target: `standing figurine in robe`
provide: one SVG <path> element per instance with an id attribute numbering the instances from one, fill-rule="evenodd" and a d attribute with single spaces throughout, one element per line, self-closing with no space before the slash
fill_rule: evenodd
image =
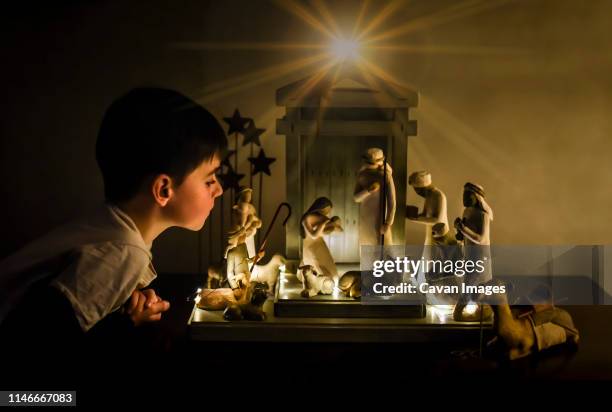
<path id="1" fill-rule="evenodd" d="M 439 189 L 432 184 L 432 179 L 431 174 L 427 171 L 419 171 L 412 173 L 409 177 L 409 183 L 413 188 L 417 195 L 424 198 L 423 212 L 419 213 L 416 206 L 407 205 L 407 218 L 413 222 L 421 224 L 425 226 L 425 238 L 422 258 L 426 260 L 430 260 L 434 254 L 432 250 L 434 246 L 433 231 L 434 225 L 441 224 L 437 227 L 439 233 L 446 233 L 448 230 L 447 205 L 447 200 L 445 194 Z M 426 281 L 424 270 L 420 270 L 416 275 L 416 283 L 420 284 Z M 428 303 L 435 303 L 431 301 Z"/>
<path id="2" fill-rule="evenodd" d="M 380 148 L 368 148 L 363 155 L 363 164 L 358 173 L 356 185 L 354 191 L 354 201 L 360 204 L 359 227 L 359 245 L 381 245 L 381 235 L 384 235 L 384 244 L 389 245 L 393 244 L 391 229 L 394 219 L 396 207 L 396 198 L 395 187 L 392 175 L 392 170 L 389 164 L 385 162 L 384 153 Z M 386 197 L 381 196 L 384 192 Z"/>
<path id="3" fill-rule="evenodd" d="M 303 249 L 301 267 L 311 267 L 318 277 L 324 276 L 335 283 L 337 282 L 338 273 L 335 262 L 327 245 L 323 237 L 336 231 L 343 232 L 339 216 L 330 217 L 332 209 L 332 203 L 328 198 L 320 197 L 315 200 L 311 206 L 304 214 L 301 219 L 301 224 L 300 231 L 302 239 Z M 304 281 L 303 276 L 299 270 L 298 275 L 299 281 Z M 326 290 L 321 292 L 328 294 L 332 292 L 331 290 Z"/>
<path id="4" fill-rule="evenodd" d="M 241 187 L 236 196 L 236 203 L 232 208 L 232 223 L 234 230 L 239 230 L 244 229 L 246 238 L 245 243 L 246 243 L 249 256 L 251 259 L 256 253 L 255 242 L 254 238 L 257 231 L 262 226 L 262 222 L 256 214 L 256 210 L 252 203 L 252 189 L 248 187 Z"/>
<path id="5" fill-rule="evenodd" d="M 433 226 L 439 223 L 443 223 L 448 230 L 447 205 L 447 200 L 445 194 L 439 189 L 432 185 L 432 181 L 431 174 L 426 171 L 419 171 L 412 173 L 409 177 L 409 183 L 417 194 L 425 199 L 422 213 L 418 213 L 418 208 L 415 206 L 408 206 L 407 218 L 416 223 L 425 225 L 425 246 L 429 246 L 434 245 L 432 231 Z M 447 232 L 443 228 L 442 233 Z"/>
<path id="6" fill-rule="evenodd" d="M 237 300 L 241 299 L 250 283 L 250 278 L 251 274 L 249 268 L 250 261 L 245 241 L 246 235 L 244 233 L 238 236 L 237 245 L 228 251 L 226 257 L 226 266 L 227 280 L 232 291 Z"/>
<path id="7" fill-rule="evenodd" d="M 457 218 L 453 225 L 457 231 L 457 239 L 463 241 L 464 259 L 474 261 L 483 260 L 484 269 L 481 273 L 475 272 L 465 275 L 463 280 L 466 285 L 478 285 L 492 281 L 492 267 L 490 247 L 490 224 L 493 219 L 493 211 L 485 199 L 485 193 L 482 186 L 468 182 L 464 185 L 463 202 L 465 207 L 462 218 Z M 469 300 L 470 296 L 461 296 L 459 302 L 455 305 L 454 316 L 455 320 L 473 320 L 481 318 L 479 312 L 470 317 L 462 313 Z M 491 315 L 491 311 L 482 315 L 485 318 Z"/>
<path id="8" fill-rule="evenodd" d="M 227 242 L 225 253 L 227 272 L 227 280 L 235 295 L 238 298 L 244 294 L 245 288 L 249 285 L 251 274 L 249 269 L 249 265 L 254 259 L 255 251 L 253 238 L 256 231 L 262 224 L 261 220 L 257 217 L 255 207 L 250 203 L 252 190 L 243 186 L 236 195 L 236 204 L 232 207 L 231 220 L 231 226 L 226 234 Z M 249 242 L 253 243 L 252 246 L 253 252 L 249 250 Z M 264 256 L 262 252 L 258 258 Z"/>
<path id="9" fill-rule="evenodd" d="M 447 224 L 440 222 L 432 226 L 432 246 L 425 246 L 425 248 L 431 248 L 430 253 L 430 258 L 434 261 L 440 261 L 445 262 L 449 261 L 456 262 L 463 259 L 463 254 L 460 246 L 453 233 L 449 229 Z M 460 288 L 460 283 L 462 278 L 458 277 L 453 273 L 447 273 L 443 271 L 436 270 L 435 266 L 425 273 L 425 282 L 433 286 L 448 286 Z M 428 304 L 441 305 L 454 305 L 457 301 L 458 297 L 456 293 L 446 293 L 440 292 L 434 293 L 430 292 L 426 294 L 426 301 Z"/>

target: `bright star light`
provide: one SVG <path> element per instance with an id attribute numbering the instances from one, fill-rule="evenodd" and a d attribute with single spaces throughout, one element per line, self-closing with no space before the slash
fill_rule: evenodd
<path id="1" fill-rule="evenodd" d="M 338 38 L 333 41 L 330 48 L 334 56 L 341 60 L 351 59 L 352 60 L 359 58 L 359 44 L 356 40 Z"/>

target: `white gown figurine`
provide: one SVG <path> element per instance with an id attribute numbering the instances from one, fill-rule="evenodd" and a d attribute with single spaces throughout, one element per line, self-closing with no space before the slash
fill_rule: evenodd
<path id="1" fill-rule="evenodd" d="M 227 251 L 226 260 L 226 270 L 228 283 L 233 292 L 236 299 L 241 299 L 250 283 L 251 274 L 249 268 L 250 261 L 245 241 L 246 235 L 243 233 L 238 237 L 236 246 Z"/>
<path id="2" fill-rule="evenodd" d="M 391 230 L 396 208 L 396 193 L 390 165 L 386 163 L 386 173 L 384 169 L 384 152 L 378 148 L 368 148 L 363 155 L 363 164 L 358 173 L 356 185 L 354 191 L 354 201 L 360 204 L 359 227 L 359 245 L 381 245 L 381 235 L 384 234 L 384 244 L 390 246 L 393 242 Z M 386 203 L 380 194 L 386 191 Z M 385 216 L 383 223 L 383 204 L 386 205 L 384 216 Z M 386 174 L 386 185 L 382 186 Z"/>
<path id="3" fill-rule="evenodd" d="M 262 221 L 257 217 L 255 208 L 252 202 L 252 189 L 247 187 L 241 187 L 236 196 L 236 204 L 232 207 L 231 216 L 231 222 L 232 226 L 228 234 L 228 243 L 226 252 L 237 245 L 237 239 L 244 233 L 246 242 L 249 257 L 252 258 L 256 252 L 254 240 L 256 232 L 262 225 Z"/>
<path id="4" fill-rule="evenodd" d="M 430 251 L 431 260 L 448 261 L 455 261 L 462 260 L 463 256 L 461 248 L 453 233 L 449 229 L 447 224 L 443 223 L 436 223 L 432 228 L 432 234 L 433 244 Z M 429 285 L 436 286 L 450 286 L 460 288 L 461 278 L 452 273 L 448 273 L 438 270 L 435 267 L 425 274 L 425 280 Z M 437 305 L 454 305 L 457 301 L 457 294 L 453 293 L 448 294 L 440 292 L 438 293 L 426 293 L 427 303 Z"/>
<path id="5" fill-rule="evenodd" d="M 243 187 L 238 192 L 236 196 L 236 204 L 232 207 L 231 220 L 231 226 L 226 235 L 227 242 L 225 252 L 228 282 L 235 295 L 238 299 L 243 295 L 250 282 L 251 274 L 249 268 L 255 256 L 255 250 L 253 237 L 257 229 L 261 227 L 261 221 L 256 215 L 255 207 L 250 203 L 252 189 Z M 249 241 L 253 242 L 252 247 L 253 251 L 251 255 L 248 247 Z M 263 251 L 259 257 L 260 259 L 263 255 Z"/>
<path id="6" fill-rule="evenodd" d="M 470 275 L 466 274 L 463 280 L 466 285 L 477 285 L 492 281 L 492 267 L 490 247 L 490 225 L 493 218 L 493 211 L 485 199 L 485 193 L 482 186 L 468 182 L 464 186 L 463 201 L 464 207 L 463 217 L 455 219 L 454 226 L 457 231 L 457 239 L 463 242 L 464 258 L 470 260 L 483 260 L 484 269 L 481 273 L 475 272 Z M 472 320 L 463 315 L 463 310 L 468 303 L 469 297 L 462 296 L 455 307 L 454 316 L 455 320 Z M 473 315 L 473 317 L 480 318 L 480 313 Z M 490 314 L 482 314 L 486 318 Z"/>
<path id="7" fill-rule="evenodd" d="M 418 209 L 414 206 L 408 206 L 408 214 L 407 218 L 413 222 L 425 225 L 425 246 L 430 246 L 434 244 L 432 234 L 432 230 L 433 226 L 439 223 L 443 223 L 448 229 L 447 206 L 447 200 L 445 194 L 439 189 L 432 185 L 432 178 L 430 173 L 426 171 L 419 171 L 412 173 L 409 177 L 409 184 L 419 196 L 425 199 L 422 213 L 415 213 Z"/>
<path id="8" fill-rule="evenodd" d="M 448 229 L 447 206 L 447 200 L 445 194 L 439 189 L 432 184 L 432 179 L 431 174 L 427 171 L 418 171 L 413 173 L 409 177 L 409 185 L 412 186 L 417 195 L 424 198 L 423 212 L 419 213 L 416 206 L 407 205 L 407 218 L 413 222 L 421 224 L 425 226 L 425 238 L 422 258 L 428 260 L 432 258 L 432 249 L 434 244 L 433 233 L 433 227 L 437 224 L 441 224 L 445 227 L 438 226 L 440 232 L 445 233 Z M 416 275 L 416 283 L 420 284 L 426 281 L 424 270 L 420 270 Z M 428 295 L 428 303 L 435 303 L 430 300 Z"/>
<path id="9" fill-rule="evenodd" d="M 335 216 L 330 218 L 332 207 L 332 203 L 328 198 L 320 197 L 315 200 L 311 206 L 304 214 L 301 219 L 301 225 L 300 230 L 303 241 L 303 249 L 301 267 L 311 267 L 318 277 L 323 276 L 329 279 L 335 284 L 337 281 L 338 274 L 335 262 L 327 245 L 324 240 L 324 236 L 337 231 L 343 231 L 339 217 Z M 304 274 L 298 271 L 298 279 L 304 283 Z M 328 294 L 333 292 L 327 288 L 322 288 L 320 292 Z"/>

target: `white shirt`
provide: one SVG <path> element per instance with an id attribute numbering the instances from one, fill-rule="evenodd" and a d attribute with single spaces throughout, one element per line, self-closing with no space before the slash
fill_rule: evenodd
<path id="1" fill-rule="evenodd" d="M 12 308 L 19 302 L 30 286 L 47 277 L 52 277 L 51 285 L 63 293 L 70 302 L 82 330 L 87 331 L 103 318 L 123 305 L 134 290 L 147 286 L 156 276 L 151 260 L 150 245 L 146 245 L 137 227 L 130 217 L 116 206 L 104 205 L 85 218 L 65 225 L 36 240 L 15 254 L 0 263 L 0 323 Z M 56 261 L 58 256 L 68 254 L 67 264 L 57 272 L 49 268 L 50 264 L 45 263 Z"/>

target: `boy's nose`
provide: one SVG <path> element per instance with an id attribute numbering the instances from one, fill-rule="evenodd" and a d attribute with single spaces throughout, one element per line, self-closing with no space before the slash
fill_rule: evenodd
<path id="1" fill-rule="evenodd" d="M 220 183 L 218 182 L 216 183 L 217 189 L 214 196 L 215 198 L 221 196 L 223 193 L 224 192 L 222 187 Z"/>

